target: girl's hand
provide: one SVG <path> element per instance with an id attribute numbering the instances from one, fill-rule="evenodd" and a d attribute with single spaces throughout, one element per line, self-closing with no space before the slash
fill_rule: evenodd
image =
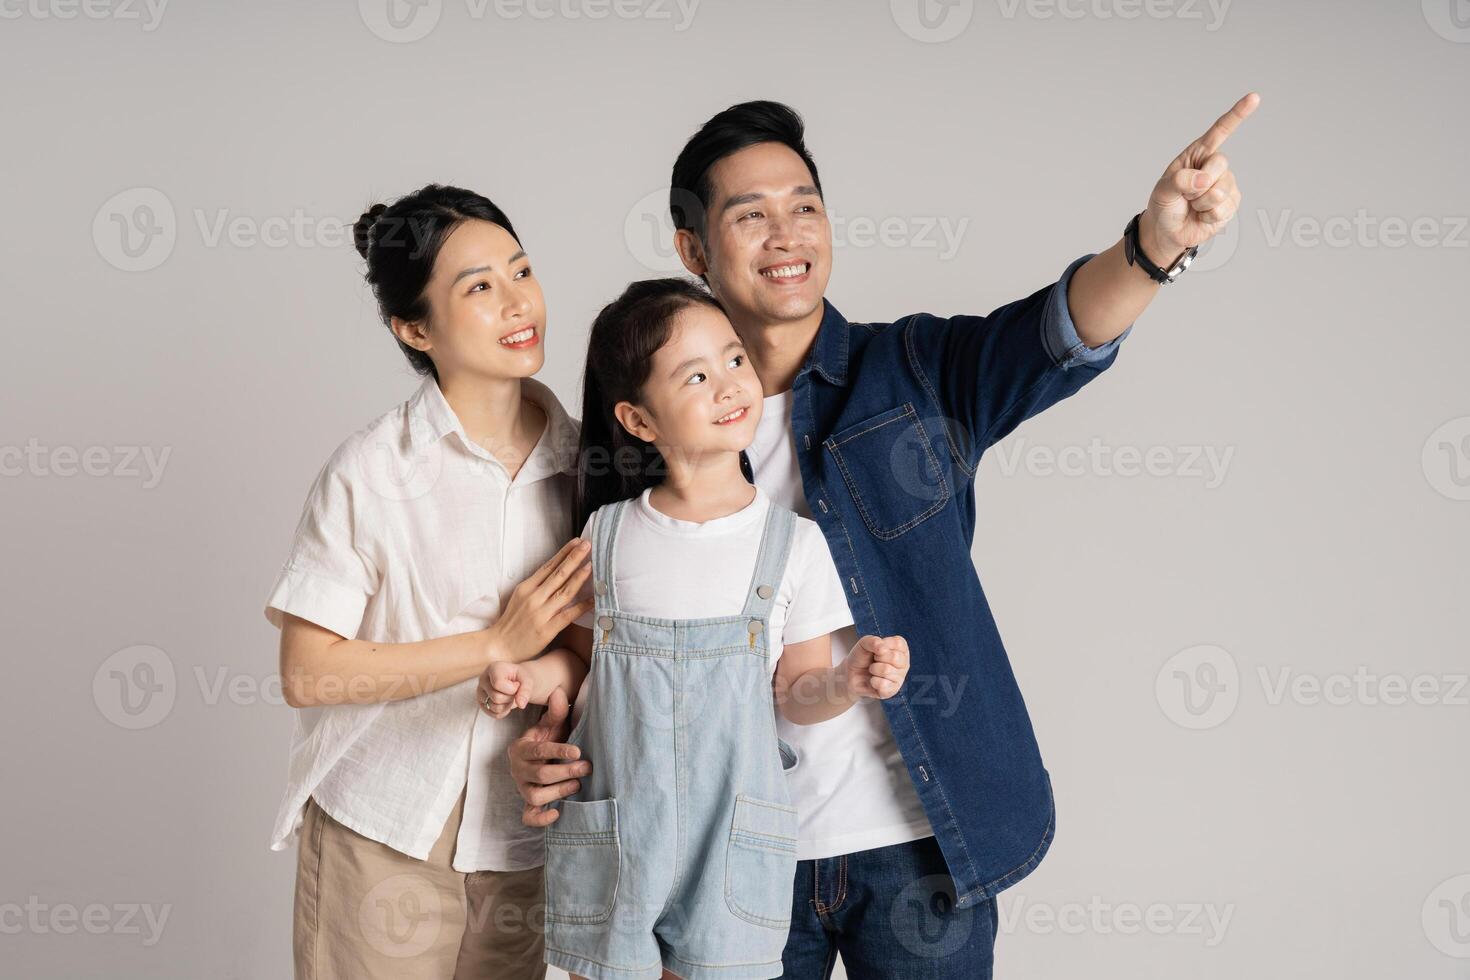
<path id="1" fill-rule="evenodd" d="M 477 686 L 477 700 L 481 709 L 497 719 L 505 718 L 512 709 L 524 709 L 529 702 L 533 685 L 534 668 L 532 664 L 519 664 L 501 661 L 493 663 L 482 673 Z"/>
<path id="2" fill-rule="evenodd" d="M 595 600 L 591 598 L 570 606 L 591 572 L 590 542 L 572 539 L 551 558 L 514 589 L 503 613 L 486 631 L 491 661 L 521 663 L 535 658 L 552 643 L 567 625 L 594 607 Z"/>
<path id="3" fill-rule="evenodd" d="M 854 698 L 866 697 L 880 699 L 889 699 L 901 688 L 909 667 L 909 651 L 906 641 L 902 636 L 882 637 L 868 635 L 861 638 L 844 662 L 847 685 Z"/>

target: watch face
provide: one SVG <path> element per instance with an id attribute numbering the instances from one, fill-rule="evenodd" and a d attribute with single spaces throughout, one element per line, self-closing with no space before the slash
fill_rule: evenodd
<path id="1" fill-rule="evenodd" d="M 1167 275 L 1168 281 L 1172 282 L 1189 267 L 1194 260 L 1198 252 L 1198 246 L 1193 246 L 1185 251 L 1174 268 L 1168 271 Z"/>

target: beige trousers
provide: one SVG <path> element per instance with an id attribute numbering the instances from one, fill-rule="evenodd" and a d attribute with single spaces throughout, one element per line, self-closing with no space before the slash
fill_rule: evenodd
<path id="1" fill-rule="evenodd" d="M 296 980 L 541 980 L 545 977 L 543 868 L 511 872 L 456 872 L 451 866 L 464 800 L 462 794 L 427 860 L 419 861 L 341 825 L 309 799 L 300 838 L 294 909 L 293 945 Z"/>

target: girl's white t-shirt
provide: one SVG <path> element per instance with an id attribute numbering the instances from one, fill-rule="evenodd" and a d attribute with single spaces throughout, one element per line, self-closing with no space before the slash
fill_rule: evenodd
<path id="1" fill-rule="evenodd" d="M 651 505 L 649 488 L 627 507 L 614 542 L 614 570 L 619 611 L 673 620 L 738 615 L 744 609 L 756 564 L 764 523 L 772 501 L 758 486 L 751 503 L 731 514 L 700 523 L 671 517 Z M 786 643 L 795 643 L 830 633 L 854 622 L 822 531 L 810 518 L 798 516 L 794 522 L 792 544 L 782 580 L 776 591 L 768 625 L 768 640 L 772 673 Z M 580 537 L 593 542 L 595 521 L 608 510 L 604 506 L 590 516 Z M 595 609 L 576 620 L 577 624 L 592 629 Z M 592 598 L 591 575 L 578 596 L 579 601 Z"/>

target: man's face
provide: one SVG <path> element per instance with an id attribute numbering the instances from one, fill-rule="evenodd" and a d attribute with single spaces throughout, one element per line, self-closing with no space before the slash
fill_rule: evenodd
<path id="1" fill-rule="evenodd" d="M 718 161 L 709 171 L 712 190 L 703 243 L 682 231 L 681 253 L 690 272 L 706 275 L 712 292 L 728 310 L 734 323 L 773 323 L 801 320 L 820 308 L 830 275 L 831 229 L 825 207 L 809 171 L 799 155 L 781 143 L 763 143 L 748 147 Z"/>

